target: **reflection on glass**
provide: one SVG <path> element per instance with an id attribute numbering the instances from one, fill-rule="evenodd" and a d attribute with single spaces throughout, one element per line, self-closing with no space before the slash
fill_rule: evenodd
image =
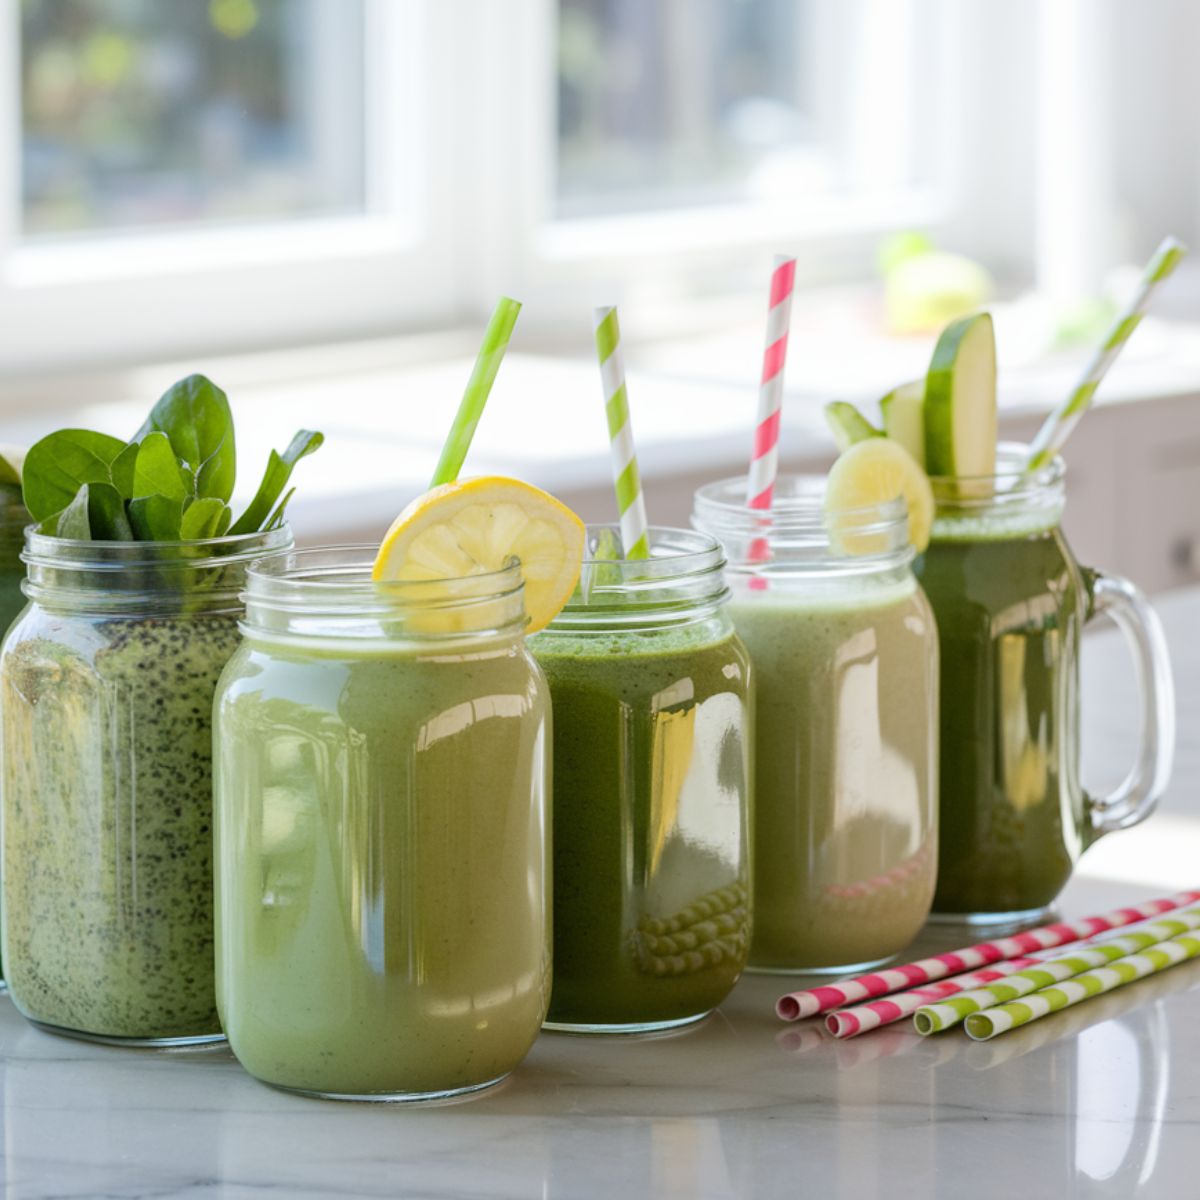
<path id="1" fill-rule="evenodd" d="M 363 0 L 26 0 L 20 5 L 22 226 L 27 235 L 356 211 L 363 206 Z"/>

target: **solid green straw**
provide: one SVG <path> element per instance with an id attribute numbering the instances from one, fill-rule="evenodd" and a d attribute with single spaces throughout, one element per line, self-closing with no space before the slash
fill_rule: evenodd
<path id="1" fill-rule="evenodd" d="M 439 461 L 431 482 L 431 487 L 455 481 L 461 470 L 508 344 L 521 308 L 521 302 L 501 296 L 491 317 L 477 358 L 457 413 L 446 439 Z"/>

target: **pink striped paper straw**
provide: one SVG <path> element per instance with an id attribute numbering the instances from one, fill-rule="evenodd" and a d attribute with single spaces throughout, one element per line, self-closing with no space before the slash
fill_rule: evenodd
<path id="1" fill-rule="evenodd" d="M 825 1019 L 825 1026 L 834 1037 L 840 1039 L 850 1038 L 910 1016 L 922 1005 L 938 1001 L 956 993 L 980 987 L 1038 963 L 1036 958 L 1022 957 L 997 963 L 993 966 L 928 984 L 920 988 L 853 1008 L 832 1012 Z"/>
<path id="2" fill-rule="evenodd" d="M 766 510 L 771 509 L 778 466 L 778 451 L 782 398 L 792 297 L 794 288 L 795 259 L 777 255 L 771 277 L 766 339 L 759 397 L 758 413 L 747 485 L 747 503 L 751 509 Z M 769 550 L 766 538 L 755 538 L 749 549 L 749 561 L 764 561 L 768 556 Z M 765 582 L 755 577 L 752 586 L 763 587 Z"/>
<path id="3" fill-rule="evenodd" d="M 771 509 L 777 472 L 780 417 L 796 259 L 776 255 L 771 278 L 766 340 L 759 396 L 758 414 L 748 478 L 747 501 L 749 507 L 762 510 Z"/>
<path id="4" fill-rule="evenodd" d="M 1200 891 L 1193 890 L 1071 923 L 1058 923 L 962 949 L 937 955 L 912 963 L 856 977 L 838 983 L 798 991 L 781 997 L 776 1006 L 777 1015 L 783 1020 L 796 1020 L 937 980 L 1014 957 L 1067 944 L 1112 929 L 1120 928 L 1200 900 Z"/>

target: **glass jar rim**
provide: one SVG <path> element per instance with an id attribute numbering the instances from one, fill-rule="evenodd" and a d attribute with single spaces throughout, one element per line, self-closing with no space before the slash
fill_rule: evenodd
<path id="1" fill-rule="evenodd" d="M 162 541 L 139 541 L 91 540 L 64 538 L 38 532 L 36 524 L 25 527 L 25 547 L 21 558 L 28 565 L 52 567 L 56 570 L 111 571 L 126 571 L 132 568 L 176 565 L 201 570 L 261 560 L 265 551 L 276 551 L 292 545 L 292 530 L 286 522 L 277 529 L 205 539 Z"/>
<path id="2" fill-rule="evenodd" d="M 845 507 L 827 510 L 824 506 L 825 476 L 805 473 L 781 473 L 776 477 L 771 508 L 764 509 L 751 508 L 747 500 L 747 476 L 728 477 L 702 486 L 696 490 L 695 497 L 714 513 L 739 518 L 827 530 L 830 517 L 851 523 L 856 527 L 882 527 L 907 522 L 907 506 L 902 497 L 872 505 Z"/>
<path id="3" fill-rule="evenodd" d="M 356 653 L 374 653 L 373 647 L 416 646 L 434 650 L 475 646 L 496 641 L 510 642 L 522 635 L 528 622 L 524 601 L 524 577 L 516 559 L 499 570 L 445 579 L 376 581 L 371 576 L 379 546 L 368 544 L 346 544 L 290 551 L 250 563 L 241 597 L 246 607 L 242 630 L 249 637 L 290 644 L 337 644 Z"/>
<path id="4" fill-rule="evenodd" d="M 1050 494 L 1060 492 L 1065 484 L 1066 466 L 1061 455 L 1057 455 L 1048 463 L 1034 471 L 1026 470 L 1031 448 L 1025 443 L 1003 442 L 998 444 L 996 458 L 997 470 L 989 474 L 953 476 L 931 475 L 930 480 L 936 502 L 949 504 L 957 508 L 984 507 L 1000 501 L 1012 504 L 1043 499 Z"/>
<path id="5" fill-rule="evenodd" d="M 725 544 L 731 571 L 760 573 L 827 572 L 867 574 L 902 568 L 915 557 L 909 540 L 907 504 L 902 497 L 872 505 L 826 509 L 824 503 L 826 476 L 785 472 L 777 477 L 772 506 L 769 510 L 749 507 L 746 476 L 728 478 L 705 485 L 695 492 L 692 525 L 716 533 Z M 755 546 L 765 543 L 766 554 L 755 554 Z"/>
<path id="6" fill-rule="evenodd" d="M 253 560 L 247 569 L 245 598 L 280 608 L 292 606 L 310 611 L 327 602 L 332 612 L 359 609 L 383 612 L 394 611 L 397 606 L 427 606 L 436 590 L 454 591 L 458 599 L 502 598 L 524 589 L 520 564 L 515 560 L 500 569 L 469 576 L 424 580 L 372 580 L 371 572 L 379 547 L 369 543 L 349 543 L 297 550 Z"/>
<path id="7" fill-rule="evenodd" d="M 585 555 L 577 589 L 549 627 L 551 631 L 620 628 L 650 629 L 690 623 L 712 614 L 730 598 L 725 578 L 726 557 L 719 540 L 705 531 L 652 524 L 646 532 L 651 554 L 646 558 L 623 558 L 601 552 L 606 547 L 623 552 L 620 528 L 614 524 L 599 523 L 586 526 Z"/>

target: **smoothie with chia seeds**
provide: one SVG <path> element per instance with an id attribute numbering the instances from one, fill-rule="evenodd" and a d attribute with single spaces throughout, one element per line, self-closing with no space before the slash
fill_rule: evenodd
<path id="1" fill-rule="evenodd" d="M 3 824 L 1 944 L 12 999 L 22 1015 L 50 1030 L 101 1040 L 160 1045 L 213 1041 L 221 1037 L 214 987 L 212 867 L 212 699 L 218 676 L 239 643 L 240 593 L 248 563 L 290 548 L 285 489 L 294 464 L 321 444 L 321 435 L 301 430 L 283 453 L 272 452 L 262 484 L 239 518 L 229 506 L 236 479 L 235 437 L 228 399 L 210 380 L 195 374 L 168 388 L 130 441 L 84 429 L 63 429 L 40 438 L 21 462 L 22 498 L 31 518 L 24 542 L 28 603 L 0 649 L 0 718 Z"/>
<path id="2" fill-rule="evenodd" d="M 46 614 L 30 614 L 13 629 L 1 676 L 6 797 L 4 954 L 12 996 L 21 1012 L 40 1023 L 115 1038 L 163 1038 L 220 1034 L 213 986 L 211 704 L 217 677 L 240 640 L 234 615 L 89 624 L 65 640 Z"/>

